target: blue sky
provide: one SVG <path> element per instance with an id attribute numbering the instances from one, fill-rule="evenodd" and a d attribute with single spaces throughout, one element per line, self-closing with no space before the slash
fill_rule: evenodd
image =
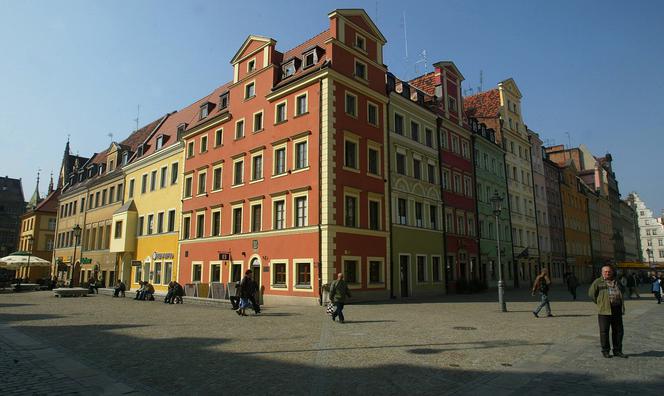
<path id="1" fill-rule="evenodd" d="M 664 134 L 655 114 L 664 114 L 664 73 L 660 70 L 664 60 L 664 1 L 462 1 L 404 2 L 400 1 L 332 2 L 327 1 L 231 2 L 193 1 L 0 1 L 0 49 L 0 137 L 5 154 L 0 162 L 0 176 L 21 177 L 27 200 L 32 192 L 37 168 L 42 168 L 41 192 L 46 190 L 49 172 L 57 173 L 68 133 L 73 151 L 85 156 L 108 147 L 111 132 L 118 141 L 132 132 L 139 103 L 141 124 L 183 107 L 232 78 L 230 60 L 249 33 L 275 37 L 279 50 L 287 50 L 328 27 L 327 13 L 336 8 L 365 8 L 388 39 L 384 59 L 392 72 L 407 79 L 430 70 L 433 62 L 452 59 L 466 76 L 465 89 L 477 87 L 482 70 L 485 90 L 512 76 L 524 95 L 522 106 L 525 122 L 549 143 L 568 144 L 568 132 L 573 146 L 584 143 L 598 156 L 611 151 L 623 198 L 635 189 L 657 213 L 664 205 L 664 192 L 659 181 Z M 406 58 L 403 17 L 405 11 L 409 58 Z M 427 54 L 427 70 L 419 60 L 424 49 Z"/>

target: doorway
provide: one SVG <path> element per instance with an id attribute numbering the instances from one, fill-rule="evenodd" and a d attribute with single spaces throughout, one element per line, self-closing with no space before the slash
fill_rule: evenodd
<path id="1" fill-rule="evenodd" d="M 405 255 L 399 255 L 400 271 L 400 281 L 401 297 L 409 297 L 409 276 L 408 278 L 409 270 L 409 256 Z"/>
<path id="2" fill-rule="evenodd" d="M 250 263 L 250 268 L 252 272 L 252 279 L 256 282 L 257 286 L 258 294 L 258 304 L 263 305 L 263 299 L 261 287 L 261 266 L 260 262 L 258 258 L 253 258 Z"/>

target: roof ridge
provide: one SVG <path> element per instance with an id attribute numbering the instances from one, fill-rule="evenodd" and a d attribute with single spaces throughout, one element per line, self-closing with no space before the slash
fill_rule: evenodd
<path id="1" fill-rule="evenodd" d="M 296 49 L 297 48 L 302 45 L 309 41 L 311 41 L 326 33 L 327 33 L 331 30 L 329 28 L 305 40 L 293 47 L 281 53 L 285 54 Z"/>

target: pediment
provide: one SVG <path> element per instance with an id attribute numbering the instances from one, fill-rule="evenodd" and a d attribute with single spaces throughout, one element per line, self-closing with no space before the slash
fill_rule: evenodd
<path id="1" fill-rule="evenodd" d="M 236 64 L 244 57 L 267 45 L 276 45 L 276 41 L 268 37 L 261 36 L 255 35 L 249 35 L 240 48 L 236 53 L 232 59 L 230 64 Z"/>
<path id="2" fill-rule="evenodd" d="M 503 89 L 509 92 L 516 97 L 520 99 L 522 98 L 522 95 L 516 83 L 513 78 L 508 78 L 510 79 L 505 80 L 500 83 Z"/>

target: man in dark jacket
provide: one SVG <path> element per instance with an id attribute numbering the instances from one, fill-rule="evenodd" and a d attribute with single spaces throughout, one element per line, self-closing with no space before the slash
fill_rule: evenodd
<path id="1" fill-rule="evenodd" d="M 350 291 L 348 285 L 344 279 L 343 273 L 339 273 L 336 280 L 331 283 L 330 288 L 330 300 L 336 307 L 335 311 L 332 315 L 332 319 L 334 322 L 338 315 L 340 323 L 345 323 L 345 318 L 343 312 L 344 307 L 346 298 L 351 296 Z"/>
<path id="2" fill-rule="evenodd" d="M 249 305 L 250 296 L 253 299 L 255 284 L 252 279 L 252 270 L 247 270 L 243 278 L 240 283 L 240 302 L 239 307 L 236 313 L 241 316 L 247 316 L 245 312 L 246 307 Z"/>
<path id="3" fill-rule="evenodd" d="M 613 356 L 617 357 L 626 358 L 622 351 L 622 343 L 624 332 L 622 317 L 625 311 L 623 294 L 625 289 L 616 278 L 614 269 L 610 266 L 604 266 L 602 269 L 602 275 L 593 282 L 590 287 L 588 293 L 589 297 L 596 303 L 598 310 L 598 319 L 602 352 L 604 358 L 611 358 L 610 352 L 611 348 L 609 341 L 609 328 L 611 331 L 611 338 L 613 346 Z"/>

